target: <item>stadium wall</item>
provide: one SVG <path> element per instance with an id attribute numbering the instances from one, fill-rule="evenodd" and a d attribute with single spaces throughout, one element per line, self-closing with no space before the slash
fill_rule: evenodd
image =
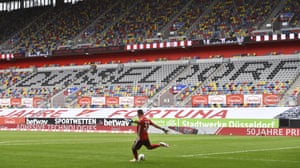
<path id="1" fill-rule="evenodd" d="M 157 124 L 169 129 L 171 134 L 207 134 L 222 135 L 269 136 L 300 136 L 300 119 L 297 120 L 299 127 L 291 128 L 289 127 L 281 128 L 279 116 L 284 113 L 292 109 L 289 107 L 262 107 L 260 108 L 159 108 L 145 109 L 147 117 L 151 118 Z M 42 131 L 83 132 L 135 133 L 135 126 L 129 122 L 128 118 L 136 118 L 136 108 L 110 108 L 88 109 L 67 109 L 62 108 L 58 109 L 0 109 L 0 130 Z M 163 133 L 159 130 L 153 128 L 149 129 L 151 133 Z"/>
<path id="2" fill-rule="evenodd" d="M 84 53 L 80 55 L 70 55 L 56 56 L 28 57 L 24 58 L 9 60 L 0 60 L 1 66 L 0 69 L 5 69 L 11 67 L 27 68 L 33 65 L 40 67 L 46 64 L 50 65 L 52 64 L 56 64 L 61 66 L 65 65 L 69 65 L 73 63 L 80 65 L 91 62 L 107 63 L 114 62 L 118 62 L 122 63 L 136 60 L 140 60 L 153 61 L 161 58 L 165 58 L 169 60 L 176 60 L 184 58 L 182 57 L 191 58 L 197 57 L 200 58 L 208 58 L 213 56 L 217 56 L 230 57 L 250 54 L 250 56 L 254 54 L 258 56 L 262 56 L 274 54 L 295 54 L 296 51 L 300 51 L 300 41 L 287 41 L 283 42 L 268 42 L 252 43 L 240 45 L 236 44 L 220 45 L 216 45 L 197 47 L 178 48 L 166 49 L 149 50 L 137 51 L 128 51 L 105 53 L 94 54 Z M 1 62 L 6 62 L 2 64 Z"/>

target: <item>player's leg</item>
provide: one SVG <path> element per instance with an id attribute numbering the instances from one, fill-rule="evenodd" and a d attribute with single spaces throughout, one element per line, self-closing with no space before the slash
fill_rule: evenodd
<path id="1" fill-rule="evenodd" d="M 160 142 L 160 146 L 165 147 L 169 147 L 169 144 L 168 144 L 164 142 Z"/>
<path id="2" fill-rule="evenodd" d="M 138 161 L 138 151 L 141 147 L 143 144 L 141 140 L 135 140 L 135 141 L 132 146 L 132 152 L 134 156 L 134 159 L 133 160 L 129 160 L 133 162 Z"/>
<path id="3" fill-rule="evenodd" d="M 153 149 L 157 148 L 161 146 L 160 144 L 151 144 L 149 139 L 148 139 L 144 141 L 144 146 L 145 144 L 146 148 L 150 150 Z"/>

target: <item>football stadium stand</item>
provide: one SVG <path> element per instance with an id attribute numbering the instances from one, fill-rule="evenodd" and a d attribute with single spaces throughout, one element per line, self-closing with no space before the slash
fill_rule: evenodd
<path id="1" fill-rule="evenodd" d="M 79 99 L 83 97 L 147 97 L 148 101 L 148 105 L 165 105 L 158 99 L 162 97 L 166 100 L 175 99 L 168 105 L 177 106 L 192 106 L 192 96 L 197 95 L 266 95 L 270 94 L 284 96 L 287 92 L 287 96 L 291 96 L 295 97 L 299 92 L 299 87 L 300 61 L 298 55 L 280 56 L 270 56 L 230 58 L 194 59 L 188 60 L 122 63 L 118 64 L 78 65 L 59 67 L 32 67 L 27 69 L 7 70 L 1 70 L 1 98 L 27 98 L 42 97 L 45 101 L 43 105 L 65 107 L 76 107 L 80 106 Z M 88 103 L 94 107 L 105 106 L 105 104 L 99 105 Z M 228 106 L 225 102 L 217 104 L 220 106 Z M 254 106 L 263 106 L 260 102 Z M 200 106 L 211 106 L 207 103 Z M 123 105 L 117 103 L 113 107 Z M 280 105 L 278 100 L 276 105 Z M 246 106 L 242 103 L 238 105 Z M 60 96 L 64 97 L 62 100 Z"/>
<path id="2" fill-rule="evenodd" d="M 84 0 L 74 4 L 68 3 L 55 6 L 40 6 L 10 11 L 0 11 L 0 22 L 0 59 L 14 60 L 17 55 L 21 55 L 22 59 L 29 57 L 55 57 L 55 52 L 60 51 L 64 52 L 83 49 L 83 54 L 90 55 L 85 49 L 99 49 L 109 47 L 120 47 L 123 52 L 134 52 L 138 49 L 152 49 L 164 47 L 168 48 L 173 47 L 178 48 L 193 47 L 196 40 L 198 46 L 236 42 L 241 46 L 246 39 L 255 41 L 286 40 L 300 40 L 300 15 L 299 2 L 290 0 L 285 1 L 273 0 L 224 0 L 134 0 L 122 1 L 100 0 Z M 267 106 L 280 106 L 296 104 L 300 90 L 300 68 L 299 49 L 293 53 L 284 54 L 274 48 L 272 52 L 258 57 L 253 49 L 244 55 L 237 57 L 224 57 L 220 55 L 213 55 L 205 59 L 196 57 L 186 59 L 182 54 L 182 59 L 172 60 L 163 59 L 154 61 L 143 60 L 128 62 L 94 63 L 64 66 L 57 65 L 37 66 L 22 68 L 11 67 L 0 70 L 0 107 L 22 107 L 31 105 L 37 107 L 113 107 L 152 106 L 180 106 L 215 107 L 240 106 L 248 107 Z M 227 95 L 244 95 L 250 100 L 231 103 L 225 100 Z M 276 101 L 269 104 L 264 102 L 263 98 L 270 95 L 275 96 Z M 132 101 L 141 97 L 142 103 L 136 104 Z M 248 95 L 255 95 L 262 101 L 256 101 Z M 206 101 L 195 101 L 206 96 Z M 29 103 L 39 99 L 40 103 Z M 11 98 L 16 100 L 13 104 Z M 112 103 L 107 103 L 109 98 Z"/>
<path id="3" fill-rule="evenodd" d="M 65 49 L 113 46 L 123 46 L 129 44 L 136 44 L 146 42 L 154 42 L 184 40 L 212 40 L 212 42 L 221 41 L 224 39 L 231 40 L 242 39 L 254 33 L 262 34 L 279 31 L 286 33 L 294 32 L 299 33 L 299 2 L 290 0 L 286 1 L 275 1 L 267 0 L 263 1 L 253 0 L 249 1 L 237 0 L 225 0 L 227 1 L 213 0 L 206 1 L 200 0 L 191 0 L 187 1 L 183 0 L 164 0 L 146 1 L 142 0 L 132 1 L 114 1 L 102 0 L 98 1 L 93 0 L 89 1 L 80 1 L 74 4 L 67 3 L 56 7 L 50 6 L 37 7 L 10 11 L 1 11 L 1 27 L 0 36 L 1 52 L 7 52 L 20 53 L 26 56 L 47 55 L 52 55 L 54 50 Z M 268 23 L 272 28 L 260 30 L 260 28 L 265 28 Z"/>

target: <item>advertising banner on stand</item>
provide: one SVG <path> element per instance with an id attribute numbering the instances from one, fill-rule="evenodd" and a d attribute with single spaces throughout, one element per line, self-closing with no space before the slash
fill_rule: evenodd
<path id="1" fill-rule="evenodd" d="M 274 106 L 278 104 L 281 98 L 281 95 L 277 94 L 263 94 L 263 105 L 268 106 Z"/>
<path id="2" fill-rule="evenodd" d="M 192 96 L 192 106 L 196 107 L 195 106 L 203 105 L 207 105 L 208 103 L 208 95 L 194 95 L 196 96 Z"/>
<path id="3" fill-rule="evenodd" d="M 229 105 L 233 105 L 237 104 L 239 105 L 244 104 L 244 95 L 240 94 L 229 94 L 231 95 L 226 95 L 226 104 Z"/>
<path id="4" fill-rule="evenodd" d="M 210 119 L 273 119 L 279 115 L 292 108 L 290 107 L 270 107 L 252 108 L 247 108 L 155 108 L 145 109 L 145 115 L 150 118 L 187 118 Z M 20 109 L 0 109 L 0 117 L 8 117 L 12 118 L 25 117 L 56 118 L 131 118 L 136 117 L 136 111 L 140 108 L 46 108 L 24 108 Z"/>

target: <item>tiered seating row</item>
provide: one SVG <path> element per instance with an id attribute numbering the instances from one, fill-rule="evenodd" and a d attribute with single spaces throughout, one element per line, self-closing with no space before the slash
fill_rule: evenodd
<path id="1" fill-rule="evenodd" d="M 241 94 L 245 95 L 252 94 L 272 94 L 283 95 L 291 86 L 300 74 L 300 59 L 296 54 L 295 56 L 274 56 L 258 57 L 236 58 L 227 59 L 219 58 L 203 60 L 189 60 L 146 62 L 119 64 L 101 64 L 92 66 L 88 65 L 63 67 L 59 68 L 55 67 L 42 68 L 13 71 L 1 71 L 1 98 L 22 98 L 43 97 L 49 99 L 62 91 L 64 92 L 70 104 L 73 105 L 79 97 L 124 97 L 145 96 L 150 99 L 162 91 L 168 91 L 175 96 L 177 101 L 183 101 L 193 95 L 222 95 Z M 295 97 L 299 91 L 299 87 L 296 87 L 293 93 Z"/>

